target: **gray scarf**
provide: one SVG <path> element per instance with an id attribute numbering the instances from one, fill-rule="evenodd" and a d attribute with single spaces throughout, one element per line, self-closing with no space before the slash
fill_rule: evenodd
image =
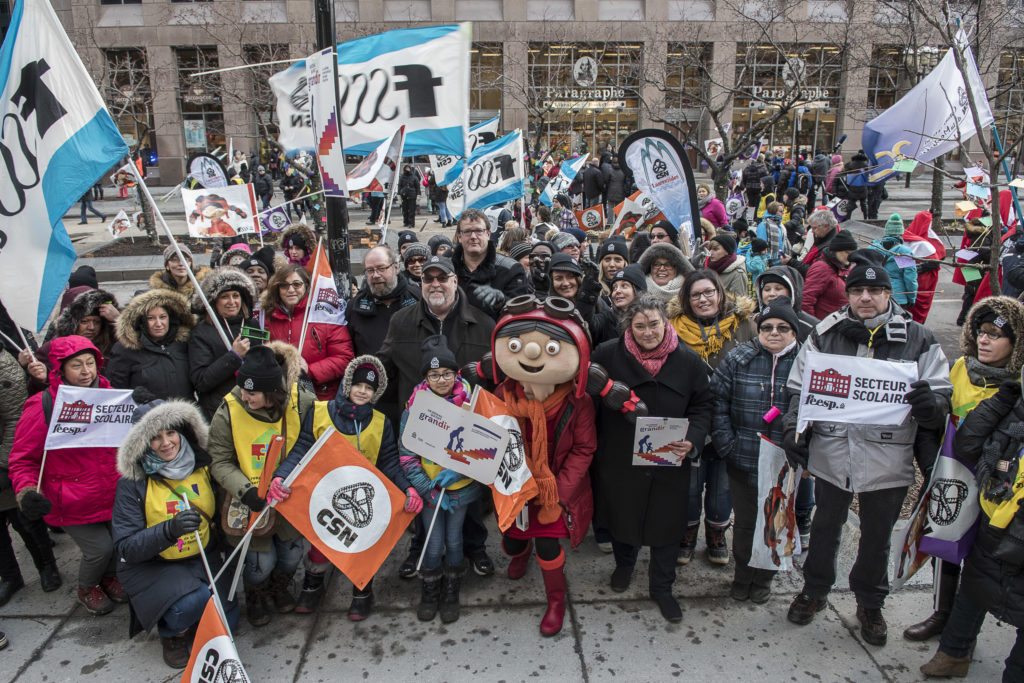
<path id="1" fill-rule="evenodd" d="M 965 363 L 969 378 L 974 385 L 985 387 L 997 386 L 1001 384 L 1005 381 L 1015 381 L 1018 379 L 1017 374 L 1010 371 L 1006 367 L 1000 368 L 991 366 L 984 364 L 975 357 L 969 356 L 965 356 Z"/>
<path id="2" fill-rule="evenodd" d="M 163 461 L 152 449 L 148 448 L 140 463 L 146 474 L 151 476 L 157 474 L 169 480 L 182 480 L 189 476 L 195 470 L 195 455 L 191 445 L 186 438 L 179 433 L 181 444 L 180 450 L 174 459 L 170 461 Z"/>

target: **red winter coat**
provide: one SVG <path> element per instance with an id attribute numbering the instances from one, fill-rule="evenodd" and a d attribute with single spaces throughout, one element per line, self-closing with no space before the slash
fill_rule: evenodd
<path id="1" fill-rule="evenodd" d="M 820 258 L 812 264 L 807 273 L 802 296 L 801 309 L 805 312 L 817 318 L 821 319 L 845 306 L 848 302 L 845 290 L 845 279 L 846 271 L 838 271 L 826 258 Z"/>
<path id="2" fill-rule="evenodd" d="M 556 479 L 559 501 L 571 517 L 573 526 L 569 529 L 569 537 L 572 547 L 578 546 L 586 535 L 593 517 L 594 507 L 589 471 L 597 445 L 594 404 L 590 397 L 576 398 L 572 392 L 566 400 L 565 404 L 572 407 L 573 411 L 558 440 L 555 452 L 551 452 L 551 441 L 554 437 L 553 428 L 548 430 L 549 444 L 549 466 Z M 565 409 L 559 411 L 551 422 L 555 427 L 562 419 Z M 503 397 L 507 384 L 502 384 L 496 390 L 496 396 Z M 524 428 L 524 439 L 528 433 Z"/>
<path id="3" fill-rule="evenodd" d="M 52 503 L 52 511 L 43 519 L 52 526 L 72 526 L 111 521 L 118 474 L 116 467 L 117 447 L 98 447 L 50 451 L 46 459 L 43 482 L 40 487 L 38 479 L 48 429 L 42 406 L 43 391 L 28 398 L 16 427 L 9 459 L 9 473 L 15 493 L 30 487 L 38 487 L 42 495 Z M 55 398 L 59 386 L 62 382 L 61 367 L 64 360 L 85 350 L 95 351 L 98 365 L 102 367 L 102 355 L 90 341 L 76 334 L 52 340 L 49 354 L 50 370 L 48 393 Z M 109 382 L 100 375 L 97 388 L 110 388 Z"/>
<path id="4" fill-rule="evenodd" d="M 310 377 L 314 383 L 317 400 L 329 400 L 334 399 L 346 368 L 354 356 L 354 350 L 347 327 L 320 323 L 310 323 L 307 328 L 306 338 L 301 354 L 308 364 Z M 299 302 L 291 314 L 279 307 L 273 310 L 264 320 L 271 339 L 285 342 L 297 347 L 301 336 L 302 325 L 308 300 L 308 296 Z"/>

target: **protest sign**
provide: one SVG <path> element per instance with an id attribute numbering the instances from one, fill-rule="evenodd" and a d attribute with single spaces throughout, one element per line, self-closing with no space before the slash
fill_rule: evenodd
<path id="1" fill-rule="evenodd" d="M 274 506 L 301 534 L 315 546 L 355 585 L 363 589 L 376 573 L 415 516 L 404 511 L 405 495 L 361 454 L 343 435 L 330 427 L 318 440 L 288 478 L 287 484 L 291 490 L 290 497 Z"/>
<path id="2" fill-rule="evenodd" d="M 758 469 L 758 506 L 749 566 L 753 568 L 787 571 L 793 569 L 793 557 L 801 553 L 800 537 L 795 512 L 797 486 L 803 469 L 789 466 L 784 450 L 762 436 L 760 442 Z"/>
<path id="3" fill-rule="evenodd" d="M 509 433 L 509 441 L 491 489 L 499 529 L 504 532 L 512 525 L 529 500 L 538 494 L 538 487 L 527 464 L 523 438 L 517 418 L 509 414 L 506 404 L 497 396 L 477 386 L 470 401 L 474 412 L 489 419 Z"/>
<path id="4" fill-rule="evenodd" d="M 240 658 L 227 626 L 224 622 L 221 611 L 216 604 L 217 596 L 211 594 L 198 625 L 193 643 L 189 660 L 181 679 L 182 683 L 203 683 L 217 681 L 236 683 L 248 683 L 249 677 L 241 663 Z"/>
<path id="5" fill-rule="evenodd" d="M 724 141 L 722 137 L 705 140 L 704 145 L 706 154 L 713 158 L 717 158 L 722 153 Z"/>
<path id="6" fill-rule="evenodd" d="M 131 226 L 131 220 L 122 208 L 108 225 L 108 230 L 112 237 L 117 238 L 123 235 Z"/>
<path id="7" fill-rule="evenodd" d="M 918 369 L 916 363 L 884 361 L 870 358 L 829 354 L 808 350 L 805 357 L 798 417 L 797 432 L 801 434 L 812 421 L 890 426 L 903 424 L 909 416 L 910 406 L 904 397 L 910 390 L 910 384 L 918 380 Z"/>
<path id="8" fill-rule="evenodd" d="M 95 447 L 116 447 L 121 445 L 131 428 L 136 403 L 132 399 L 132 390 L 84 388 L 61 384 L 53 403 L 53 410 L 44 446 L 46 450 Z"/>
<path id="9" fill-rule="evenodd" d="M 605 224 L 604 207 L 601 203 L 580 211 L 574 212 L 579 225 L 584 231 L 599 230 L 603 228 Z"/>
<path id="10" fill-rule="evenodd" d="M 668 448 L 668 444 L 677 441 L 685 440 L 690 420 L 683 418 L 651 417 L 636 417 L 632 464 L 636 466 L 681 466 L 687 458 L 677 456 Z"/>
<path id="11" fill-rule="evenodd" d="M 459 407 L 428 391 L 419 391 L 409 409 L 407 422 L 401 438 L 403 447 L 439 465 L 488 485 L 493 483 L 509 443 L 509 432 L 491 420 Z"/>
<path id="12" fill-rule="evenodd" d="M 190 236 L 200 238 L 230 237 L 256 232 L 256 203 L 252 184 L 246 185 L 231 185 L 211 190 L 196 190 L 182 189 L 182 198 Z"/>
<path id="13" fill-rule="evenodd" d="M 263 212 L 260 219 L 265 232 L 280 232 L 291 223 L 291 221 L 285 209 L 281 207 L 274 207 L 273 209 Z"/>

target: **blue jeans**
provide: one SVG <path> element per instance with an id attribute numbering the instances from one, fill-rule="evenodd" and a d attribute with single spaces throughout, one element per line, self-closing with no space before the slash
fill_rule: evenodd
<path id="1" fill-rule="evenodd" d="M 211 596 L 209 588 L 204 585 L 185 595 L 172 604 L 158 621 L 158 632 L 161 637 L 167 638 L 179 635 L 198 623 Z M 224 601 L 223 605 L 229 626 L 233 631 L 237 624 L 239 613 L 238 601 Z M 221 598 L 226 600 L 226 595 Z"/>
<path id="2" fill-rule="evenodd" d="M 951 656 L 960 658 L 970 656 L 977 637 L 983 625 L 987 613 L 985 609 L 978 607 L 974 601 L 966 596 L 963 591 L 958 591 L 950 616 L 941 636 L 939 650 Z M 1024 629 L 1018 628 L 1016 640 L 1006 660 L 1002 679 L 1004 683 L 1024 680 Z"/>
<path id="3" fill-rule="evenodd" d="M 449 222 L 453 219 L 451 215 L 445 202 L 441 202 L 438 204 L 439 212 L 439 219 L 442 224 Z"/>
<path id="4" fill-rule="evenodd" d="M 687 517 L 689 527 L 700 524 L 703 497 L 703 510 L 707 522 L 716 526 L 725 526 L 729 522 L 732 511 L 732 502 L 728 484 L 726 461 L 717 457 L 710 443 L 702 455 L 699 468 L 691 470 Z"/>
<path id="5" fill-rule="evenodd" d="M 245 586 L 256 586 L 261 584 L 269 578 L 273 570 L 278 570 L 290 577 L 294 574 L 302 558 L 305 548 L 305 542 L 301 536 L 295 539 L 288 541 L 281 540 L 277 535 L 273 535 L 270 549 L 263 551 L 250 550 L 246 553 L 243 574 Z"/>
<path id="6" fill-rule="evenodd" d="M 800 480 L 797 491 L 797 497 L 795 507 L 795 511 L 798 522 L 802 525 L 810 522 L 810 517 L 815 506 L 814 485 L 814 477 L 810 476 Z"/>
<path id="7" fill-rule="evenodd" d="M 428 571 L 434 571 L 441 568 L 442 557 L 448 565 L 452 567 L 461 566 L 464 558 L 463 549 L 463 525 L 469 506 L 461 505 L 453 511 L 440 510 L 432 531 L 426 541 L 426 552 L 422 565 L 422 569 Z M 428 528 L 436 507 L 425 504 L 422 514 L 424 526 Z"/>

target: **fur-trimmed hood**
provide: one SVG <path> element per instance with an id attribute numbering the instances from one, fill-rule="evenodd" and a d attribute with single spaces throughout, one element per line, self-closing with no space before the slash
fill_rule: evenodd
<path id="1" fill-rule="evenodd" d="M 116 297 L 107 290 L 99 289 L 84 291 L 76 297 L 72 302 L 58 317 L 54 326 L 55 336 L 59 337 L 76 334 L 78 326 L 82 319 L 97 310 L 101 304 L 109 302 L 119 308 Z"/>
<path id="2" fill-rule="evenodd" d="M 292 387 L 298 380 L 301 373 L 301 357 L 297 348 L 292 345 L 282 341 L 271 341 L 264 344 L 274 352 L 276 362 L 283 368 L 287 387 Z"/>
<path id="3" fill-rule="evenodd" d="M 177 331 L 174 341 L 186 342 L 195 323 L 194 317 L 191 313 L 187 301 L 181 294 L 165 289 L 154 289 L 134 297 L 121 313 L 115 327 L 118 341 L 126 348 L 137 351 L 142 349 L 142 334 L 147 313 L 155 307 L 163 307 L 177 324 Z"/>
<path id="4" fill-rule="evenodd" d="M 1006 369 L 1015 376 L 1019 374 L 1024 366 L 1024 305 L 1012 298 L 1003 296 L 985 298 L 972 306 L 968 313 L 966 325 L 962 325 L 960 339 L 960 349 L 963 355 L 977 358 L 978 352 L 976 329 L 976 320 L 984 311 L 991 310 L 1008 320 L 1016 338 L 1009 362 Z"/>
<path id="5" fill-rule="evenodd" d="M 757 309 L 756 303 L 753 298 L 746 296 L 736 296 L 730 292 L 726 292 L 725 303 L 720 318 L 735 314 L 739 320 L 739 322 L 743 322 L 751 317 Z M 667 314 L 670 320 L 685 314 L 682 307 L 679 296 L 676 296 L 671 299 L 667 305 Z"/>
<path id="6" fill-rule="evenodd" d="M 287 249 L 290 242 L 293 237 L 298 236 L 304 241 L 307 246 L 307 257 L 311 257 L 316 248 L 318 241 L 316 235 L 312 229 L 306 225 L 299 223 L 297 224 L 292 224 L 283 229 L 281 233 L 280 242 L 282 250 Z"/>
<path id="7" fill-rule="evenodd" d="M 372 404 L 376 405 L 387 389 L 388 383 L 385 369 L 381 361 L 372 355 L 362 355 L 354 358 L 348 365 L 343 376 L 341 390 L 341 395 L 347 397 L 350 391 L 354 374 L 357 368 L 363 365 L 372 365 L 377 371 L 380 380 L 378 388 L 374 393 L 371 400 Z"/>
<path id="8" fill-rule="evenodd" d="M 227 291 L 234 290 L 240 292 L 245 309 L 244 316 L 252 315 L 257 295 L 255 285 L 250 277 L 244 272 L 236 267 L 224 266 L 210 272 L 200 283 L 203 294 L 209 302 L 213 306 L 220 295 Z M 192 312 L 198 315 L 206 315 L 206 309 L 198 293 L 193 293 L 191 300 Z"/>
<path id="9" fill-rule="evenodd" d="M 676 268 L 678 275 L 685 275 L 694 270 L 693 266 L 685 256 L 681 250 L 670 244 L 660 243 L 650 245 L 639 258 L 639 263 L 646 275 L 650 275 L 654 260 L 660 257 L 670 261 Z"/>
<path id="10" fill-rule="evenodd" d="M 132 428 L 118 450 L 117 459 L 117 468 L 121 476 L 130 480 L 143 480 L 147 476 L 138 463 L 147 451 L 151 440 L 164 430 L 174 430 L 187 439 L 194 448 L 205 450 L 207 446 L 209 429 L 198 408 L 192 403 L 181 400 L 171 400 L 162 403 L 148 411 Z"/>
<path id="11" fill-rule="evenodd" d="M 149 279 L 149 285 L 151 289 L 166 289 L 180 293 L 190 299 L 193 293 L 193 286 L 190 279 L 181 287 L 175 287 L 168 270 L 164 269 L 154 272 Z M 201 283 L 214 271 L 207 267 L 202 267 L 194 272 L 197 280 Z"/>

